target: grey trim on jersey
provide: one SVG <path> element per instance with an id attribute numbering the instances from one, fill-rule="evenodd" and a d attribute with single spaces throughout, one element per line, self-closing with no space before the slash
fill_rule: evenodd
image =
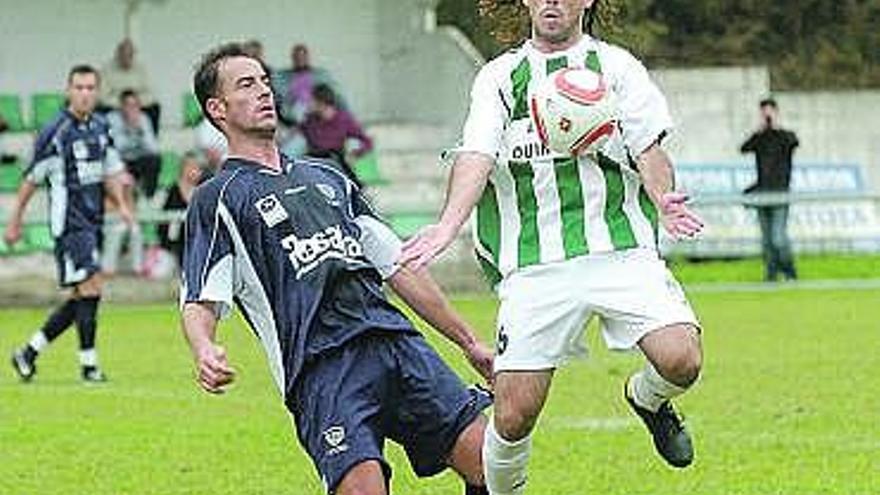
<path id="1" fill-rule="evenodd" d="M 50 231 L 53 237 L 59 237 L 64 230 L 68 204 L 68 192 L 65 184 L 64 163 L 62 158 L 56 155 L 52 155 L 33 165 L 27 175 L 25 179 L 34 184 L 41 184 L 48 179 L 49 187 L 49 209 Z"/>
<path id="2" fill-rule="evenodd" d="M 234 279 L 234 291 L 238 298 L 243 309 L 246 313 L 249 321 L 258 335 L 266 354 L 270 369 L 281 394 L 285 392 L 285 378 L 277 327 L 271 305 L 264 288 L 253 266 L 246 246 L 231 214 L 223 203 L 221 195 L 218 201 L 217 210 L 219 217 L 226 227 L 229 233 L 234 247 L 235 257 L 229 262 L 235 266 L 232 272 Z"/>
<path id="3" fill-rule="evenodd" d="M 384 281 L 394 275 L 400 267 L 397 261 L 401 252 L 402 242 L 390 228 L 380 221 L 370 216 L 362 215 L 353 219 L 361 231 L 359 240 L 363 248 L 364 255 L 379 273 Z"/>

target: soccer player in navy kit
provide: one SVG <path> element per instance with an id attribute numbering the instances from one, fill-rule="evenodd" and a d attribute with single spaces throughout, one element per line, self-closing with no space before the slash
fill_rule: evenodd
<path id="1" fill-rule="evenodd" d="M 461 347 L 470 362 L 485 378 L 491 375 L 492 354 L 453 310 L 428 275 L 395 265 L 401 243 L 376 217 L 353 182 L 326 161 L 290 160 L 279 154 L 274 139 L 277 116 L 266 68 L 235 43 L 207 53 L 198 67 L 193 86 L 205 114 L 228 138 L 230 157 L 214 178 L 196 189 L 188 210 L 181 293 L 184 329 L 196 362 L 199 385 L 216 394 L 235 378 L 224 350 L 215 344 L 216 321 L 235 304 L 263 345 L 273 376 L 294 419 L 299 440 L 312 459 L 329 494 L 387 495 L 390 470 L 381 453 L 386 437 L 404 446 L 416 475 L 429 476 L 451 467 L 465 479 L 467 493 L 484 493 L 480 450 L 486 421 L 480 412 L 490 403 L 486 393 L 466 388 L 412 325 L 382 294 L 383 278 L 425 320 Z"/>
<path id="2" fill-rule="evenodd" d="M 50 229 L 55 241 L 55 253 L 60 287 L 73 288 L 69 298 L 52 313 L 41 329 L 34 334 L 28 343 L 13 353 L 12 366 L 24 381 L 29 381 L 36 372 L 35 362 L 40 352 L 74 322 L 79 332 L 82 379 L 87 382 L 100 382 L 106 379 L 99 367 L 95 348 L 97 312 L 101 296 L 102 285 L 100 257 L 105 187 L 119 206 L 119 213 L 123 221 L 133 223 L 133 215 L 123 201 L 120 178 L 125 168 L 109 137 L 109 127 L 103 117 L 94 114 L 100 77 L 95 69 L 86 65 L 77 65 L 69 72 L 67 82 L 68 107 L 41 131 L 36 141 L 33 159 L 20 188 L 3 238 L 10 246 L 21 238 L 23 213 L 37 186 L 48 181 Z"/>

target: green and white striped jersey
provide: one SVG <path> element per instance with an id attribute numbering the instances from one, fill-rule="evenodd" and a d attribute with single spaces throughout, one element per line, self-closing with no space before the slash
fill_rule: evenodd
<path id="1" fill-rule="evenodd" d="M 643 65 L 626 50 L 586 36 L 578 44 L 567 50 L 547 54 L 539 51 L 529 41 L 487 63 L 476 76 L 471 93 L 471 104 L 459 151 L 474 151 L 493 156 L 496 165 L 475 213 L 475 241 L 478 257 L 491 280 L 496 281 L 523 267 L 560 261 L 587 254 L 642 247 L 656 249 L 658 212 L 645 192 L 632 159 L 664 136 L 672 125 L 666 101 Z M 531 92 L 548 74 L 565 67 L 587 67 L 602 73 L 617 96 L 620 116 L 619 128 L 598 155 L 575 157 L 556 154 L 543 146 L 529 116 L 529 99 Z"/>

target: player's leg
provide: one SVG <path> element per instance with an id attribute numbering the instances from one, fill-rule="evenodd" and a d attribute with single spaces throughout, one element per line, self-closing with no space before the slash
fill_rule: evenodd
<path id="1" fill-rule="evenodd" d="M 797 278 L 792 251 L 790 238 L 788 234 L 788 222 L 789 208 L 786 204 L 774 207 L 771 225 L 772 234 L 778 254 L 778 261 L 780 270 L 787 279 L 792 280 Z"/>
<path id="2" fill-rule="evenodd" d="M 386 482 L 380 462 L 371 460 L 362 462 L 356 465 L 349 470 L 342 479 L 334 493 L 337 495 L 387 495 Z"/>
<path id="3" fill-rule="evenodd" d="M 465 387 L 461 380 L 420 335 L 408 334 L 389 338 L 398 367 L 397 377 L 390 400 L 395 406 L 390 408 L 392 426 L 388 431 L 388 437 L 403 446 L 415 473 L 421 477 L 433 476 L 450 467 L 460 475 L 465 483 L 467 494 L 485 494 L 481 450 L 487 421 L 481 412 L 492 403 L 489 394 L 482 389 Z"/>
<path id="4" fill-rule="evenodd" d="M 79 337 L 79 358 L 82 371 L 82 378 L 87 382 L 101 382 L 106 381 L 106 377 L 99 367 L 96 346 L 97 322 L 97 315 L 100 302 L 103 282 L 100 273 L 94 273 L 87 279 L 76 286 L 75 292 L 78 297 L 75 314 L 75 320 Z"/>
<path id="5" fill-rule="evenodd" d="M 53 311 L 40 329 L 32 335 L 30 339 L 24 346 L 13 353 L 12 360 L 13 367 L 22 380 L 29 381 L 36 374 L 36 366 L 35 362 L 40 353 L 53 341 L 65 331 L 74 322 L 77 300 L 71 297 Z"/>
<path id="6" fill-rule="evenodd" d="M 651 434 L 658 453 L 670 464 L 682 468 L 692 462 L 693 450 L 690 437 L 673 408 L 671 400 L 681 394 L 694 383 L 699 374 L 702 358 L 698 323 L 682 289 L 655 252 L 646 250 L 632 250 L 595 258 L 593 277 L 600 284 L 594 292 L 593 301 L 602 318 L 605 340 L 613 349 L 628 349 L 639 346 L 647 358 L 646 366 L 628 379 L 624 389 L 626 399 L 632 409 L 643 421 Z"/>
<path id="7" fill-rule="evenodd" d="M 285 402 L 294 419 L 299 442 L 312 460 L 326 490 L 330 494 L 387 495 L 391 469 L 384 461 L 382 451 L 385 436 L 386 412 L 383 408 L 388 402 L 391 384 L 396 378 L 395 365 L 382 347 L 381 340 L 370 336 L 360 336 L 339 348 L 324 353 L 304 365 L 297 379 L 295 388 Z"/>
<path id="8" fill-rule="evenodd" d="M 495 378 L 495 406 L 493 418 L 486 431 L 483 449 L 486 483 L 492 495 L 516 495 L 524 492 L 527 479 L 527 466 L 531 450 L 531 435 L 536 421 L 545 403 L 552 379 L 553 370 L 543 371 L 523 371 L 499 372 Z"/>
<path id="9" fill-rule="evenodd" d="M 27 381 L 33 378 L 36 372 L 35 362 L 39 354 L 74 322 L 78 303 L 76 293 L 72 295 L 52 313 L 45 322 L 40 330 L 33 334 L 27 344 L 13 353 L 12 360 L 13 367 L 22 380 Z M 68 248 L 69 241 L 64 237 L 60 237 L 55 244 L 55 255 L 58 273 L 59 284 L 63 287 L 72 287 L 77 279 L 77 275 L 71 254 Z"/>

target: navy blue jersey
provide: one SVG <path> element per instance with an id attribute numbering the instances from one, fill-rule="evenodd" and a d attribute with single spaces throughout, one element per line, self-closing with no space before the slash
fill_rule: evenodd
<path id="1" fill-rule="evenodd" d="M 83 121 L 76 119 L 70 111 L 64 110 L 48 125 L 41 131 L 36 141 L 32 162 L 25 174 L 26 179 L 38 185 L 48 180 L 51 233 L 57 238 L 68 232 L 100 229 L 103 222 L 103 202 L 104 198 L 103 179 L 107 176 L 124 170 L 124 165 L 112 144 L 107 123 L 100 115 L 93 115 Z"/>
<path id="2" fill-rule="evenodd" d="M 234 302 L 262 343 L 278 385 L 287 397 L 303 365 L 326 351 L 338 348 L 355 337 L 370 331 L 417 333 L 410 323 L 384 296 L 380 273 L 371 261 L 369 242 L 364 242 L 360 219 L 374 215 L 354 184 L 330 164 L 313 160 L 284 161 L 285 173 L 276 172 L 257 163 L 230 158 L 215 177 L 197 188 L 188 207 L 181 293 L 182 302 L 214 301 L 223 315 Z"/>

